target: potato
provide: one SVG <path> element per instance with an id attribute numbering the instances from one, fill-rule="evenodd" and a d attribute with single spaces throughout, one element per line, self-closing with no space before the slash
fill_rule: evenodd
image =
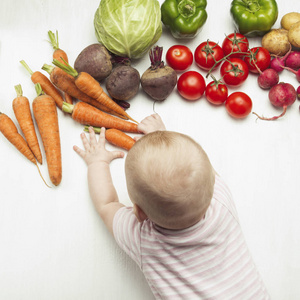
<path id="1" fill-rule="evenodd" d="M 296 12 L 291 12 L 284 15 L 281 20 L 281 27 L 287 30 L 289 30 L 293 24 L 294 24 L 300 21 L 300 13 Z"/>
<path id="2" fill-rule="evenodd" d="M 288 38 L 290 43 L 295 47 L 300 48 L 300 21 L 291 26 L 291 27 L 288 32 Z"/>
<path id="3" fill-rule="evenodd" d="M 262 46 L 266 49 L 272 54 L 282 56 L 288 52 L 290 48 L 290 43 L 288 37 L 288 31 L 284 29 L 272 29 L 272 30 L 265 34 L 262 39 Z"/>
<path id="4" fill-rule="evenodd" d="M 86 72 L 93 76 L 97 81 L 101 81 L 105 79 L 111 73 L 112 69 L 112 65 L 111 56 L 107 49 L 101 44 L 95 43 L 97 44 L 92 44 L 83 49 L 77 57 L 75 61 L 74 66 L 77 72 Z"/>

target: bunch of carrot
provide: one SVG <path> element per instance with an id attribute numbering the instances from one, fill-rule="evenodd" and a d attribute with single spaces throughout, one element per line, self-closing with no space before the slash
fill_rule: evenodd
<path id="1" fill-rule="evenodd" d="M 57 107 L 64 112 L 70 113 L 73 119 L 82 124 L 87 126 L 102 127 L 109 128 L 106 132 L 106 139 L 111 143 L 128 151 L 133 145 L 135 141 L 123 131 L 137 133 L 137 122 L 121 107 L 104 92 L 99 82 L 86 72 L 78 72 L 70 66 L 66 52 L 59 48 L 58 35 L 48 30 L 48 34 L 53 50 L 53 62 L 54 66 L 44 64 L 42 68 L 50 74 L 50 78 L 38 71 L 33 72 L 29 67 L 24 60 L 20 61 L 29 73 L 32 81 L 36 85 L 37 96 L 32 103 L 33 114 L 41 137 L 45 152 L 50 180 L 56 186 L 60 184 L 62 177 L 62 170 L 60 136 L 58 122 Z M 42 178 L 47 185 L 39 170 L 37 162 L 42 164 L 42 155 L 31 114 L 30 105 L 28 100 L 24 95 L 20 84 L 15 87 L 18 96 L 13 100 L 13 109 L 18 122 L 25 138 L 19 133 L 17 128 L 12 119 L 5 114 L 0 112 L 0 132 L 28 159 L 36 165 Z M 77 103 L 73 104 L 74 99 L 80 100 Z"/>
<path id="2" fill-rule="evenodd" d="M 15 124 L 11 118 L 7 115 L 0 112 L 0 131 L 7 139 L 10 142 L 29 160 L 36 165 L 40 175 L 44 182 L 49 187 L 45 181 L 41 173 L 37 163 L 38 162 L 42 165 L 42 156 L 37 137 L 31 113 L 29 101 L 27 97 L 23 96 L 23 93 L 21 85 L 16 85 L 15 89 L 17 93 L 17 97 L 13 100 L 12 105 L 15 116 L 25 137 L 25 138 L 19 133 L 17 128 Z"/>

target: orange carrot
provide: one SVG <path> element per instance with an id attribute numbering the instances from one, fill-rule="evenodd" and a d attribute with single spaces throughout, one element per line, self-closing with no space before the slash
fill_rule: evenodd
<path id="1" fill-rule="evenodd" d="M 52 183 L 56 186 L 60 184 L 62 177 L 62 170 L 61 149 L 60 136 L 58 118 L 57 111 L 54 99 L 50 95 L 42 94 L 41 84 L 36 84 L 37 97 L 32 102 L 33 113 L 41 136 L 46 156 L 47 163 L 49 176 Z"/>
<path id="2" fill-rule="evenodd" d="M 63 104 L 63 111 L 71 114 L 73 119 L 81 124 L 99 127 L 112 128 L 118 129 L 122 131 L 129 132 L 138 133 L 137 124 L 124 120 L 118 118 L 101 111 L 90 105 L 84 102 L 78 102 L 74 105 L 66 103 Z"/>
<path id="3" fill-rule="evenodd" d="M 31 79 L 34 84 L 40 83 L 41 86 L 43 91 L 54 99 L 57 106 L 61 109 L 62 109 L 62 105 L 64 101 L 64 100 L 61 94 L 57 89 L 46 76 L 42 73 L 38 71 L 33 72 L 29 67 L 24 60 L 20 61 L 20 62 L 30 74 L 31 75 Z"/>
<path id="4" fill-rule="evenodd" d="M 37 163 L 33 153 L 32 152 L 24 138 L 18 133 L 18 130 L 16 126 L 10 117 L 5 114 L 0 112 L 0 132 L 5 136 L 7 140 L 15 146 L 18 151 L 22 154 L 29 160 L 36 165 L 39 173 L 42 179 L 47 186 L 50 187 L 46 182 L 43 177 L 40 171 Z"/>
<path id="5" fill-rule="evenodd" d="M 42 65 L 42 69 L 49 73 L 51 82 L 59 89 L 75 98 L 76 98 L 93 106 L 103 111 L 117 116 L 124 119 L 128 119 L 116 113 L 89 96 L 84 93 L 80 90 L 78 88 L 75 83 L 75 78 L 64 71 L 58 67 L 56 67 L 46 64 Z"/>
<path id="6" fill-rule="evenodd" d="M 42 156 L 37 137 L 34 125 L 31 114 L 30 106 L 28 98 L 24 97 L 21 85 L 15 85 L 15 89 L 17 93 L 17 97 L 13 101 L 12 105 L 13 107 L 14 113 L 18 122 L 27 142 L 29 147 L 33 153 L 39 163 L 42 164 Z"/>
<path id="7" fill-rule="evenodd" d="M 58 34 L 57 30 L 55 35 L 50 29 L 48 32 L 48 37 L 49 35 L 50 42 L 54 50 L 53 55 L 53 59 L 56 59 L 61 62 L 64 63 L 64 61 L 68 62 L 68 57 L 65 51 L 60 48 L 59 47 Z M 73 97 L 66 93 L 64 93 L 65 101 L 68 103 L 73 104 Z"/>
<path id="8" fill-rule="evenodd" d="M 111 110 L 117 112 L 117 113 L 126 117 L 138 124 L 138 122 L 131 118 L 125 111 L 122 107 L 121 107 L 106 94 L 98 81 L 92 77 L 88 72 L 82 72 L 78 73 L 75 69 L 65 62 L 65 64 L 58 61 L 54 59 L 53 64 L 60 68 L 75 78 L 75 83 L 78 88 L 83 92 L 100 103 L 107 107 Z"/>
<path id="9" fill-rule="evenodd" d="M 135 143 L 135 140 L 131 137 L 125 133 L 117 129 L 112 129 L 114 128 L 110 129 L 107 129 L 105 132 L 105 137 L 108 142 L 118 147 L 122 148 L 126 150 L 130 150 Z M 95 133 L 100 133 L 101 129 L 100 127 L 93 127 Z M 85 126 L 84 131 L 89 132 L 89 126 Z"/>

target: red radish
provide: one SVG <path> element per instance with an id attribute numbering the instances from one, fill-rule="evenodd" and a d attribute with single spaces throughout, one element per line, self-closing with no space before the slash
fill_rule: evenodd
<path id="1" fill-rule="evenodd" d="M 295 102 L 296 98 L 296 91 L 294 87 L 290 84 L 288 83 L 280 82 L 271 88 L 269 92 L 269 99 L 272 104 L 276 107 L 283 107 L 283 112 L 279 116 L 275 116 L 270 118 L 260 117 L 257 113 L 253 112 L 259 119 L 264 120 L 276 120 L 281 117 L 286 113 L 287 107 L 292 105 Z"/>
<path id="2" fill-rule="evenodd" d="M 286 69 L 290 71 L 296 75 L 296 79 L 297 79 L 299 83 L 300 81 L 300 69 L 297 70 L 299 71 L 297 71 L 293 69 L 288 67 L 284 67 L 284 69 Z"/>
<path id="3" fill-rule="evenodd" d="M 292 51 L 287 57 L 285 61 L 285 66 L 292 69 L 297 70 L 300 68 L 300 51 Z"/>
<path id="4" fill-rule="evenodd" d="M 272 68 L 268 68 L 262 72 L 260 70 L 260 74 L 258 77 L 257 82 L 258 80 L 258 85 L 263 89 L 269 89 L 273 86 L 277 84 L 279 81 L 279 76 L 277 72 L 273 69 Z"/>
<path id="5" fill-rule="evenodd" d="M 297 97 L 300 101 L 300 86 L 299 86 L 296 91 L 297 93 Z"/>
<path id="6" fill-rule="evenodd" d="M 287 58 L 290 53 L 292 48 L 290 47 L 289 51 L 283 56 L 280 56 L 274 55 L 274 57 L 271 61 L 270 64 L 270 68 L 274 69 L 277 73 L 279 73 L 283 71 L 285 64 L 285 62 Z"/>
<path id="7" fill-rule="evenodd" d="M 285 60 L 284 57 L 281 57 L 277 56 L 271 60 L 270 64 L 270 68 L 274 69 L 277 73 L 282 72 L 284 68 L 285 64 Z"/>

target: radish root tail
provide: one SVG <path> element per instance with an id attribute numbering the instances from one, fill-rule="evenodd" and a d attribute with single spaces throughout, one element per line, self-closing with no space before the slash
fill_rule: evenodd
<path id="1" fill-rule="evenodd" d="M 287 110 L 287 106 L 283 106 L 283 111 L 280 115 L 269 118 L 263 117 L 264 116 L 259 116 L 257 113 L 253 112 L 251 112 L 259 118 L 259 119 L 264 120 L 271 121 L 276 120 L 284 116 Z"/>

